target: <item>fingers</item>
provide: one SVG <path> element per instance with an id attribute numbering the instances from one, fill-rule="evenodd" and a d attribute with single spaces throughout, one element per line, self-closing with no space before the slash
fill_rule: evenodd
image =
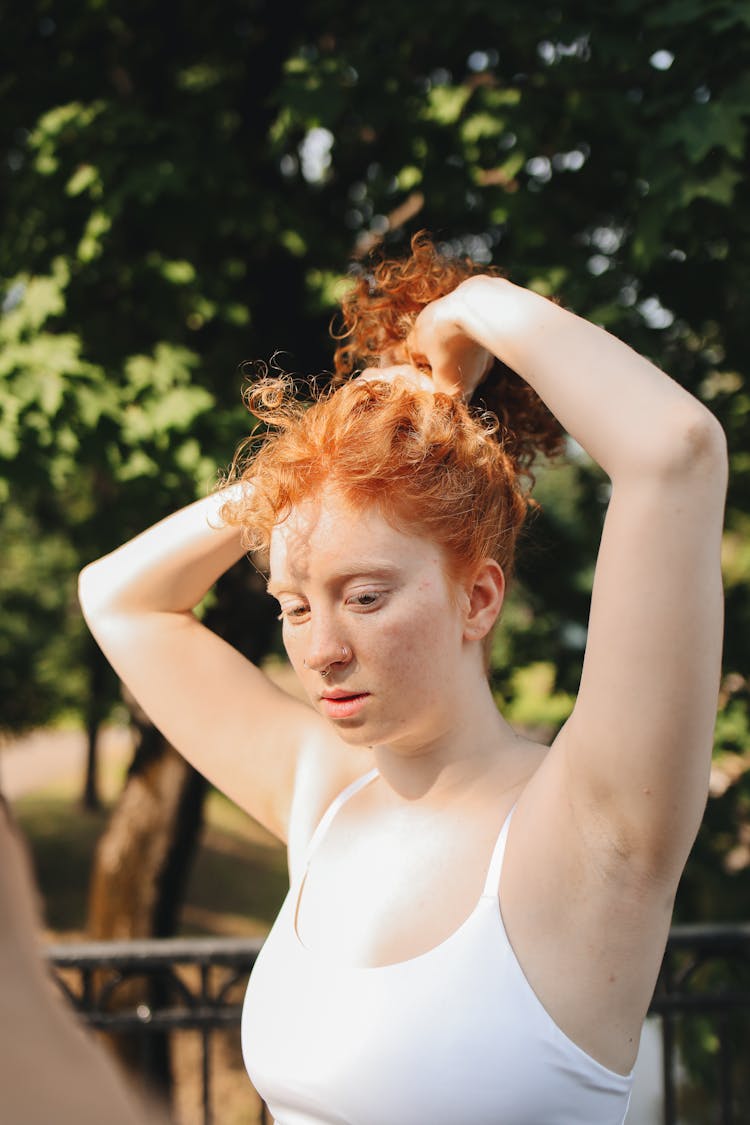
<path id="1" fill-rule="evenodd" d="M 419 314 L 405 341 L 407 355 L 413 365 L 430 371 L 435 390 L 468 400 L 494 363 L 494 357 L 463 330 L 455 314 L 455 307 L 452 303 L 453 293 L 427 304 Z"/>
<path id="2" fill-rule="evenodd" d="M 460 370 L 458 371 L 454 368 L 441 369 L 435 367 L 432 372 L 432 386 L 434 391 L 446 394 L 452 397 L 457 398 L 466 397 L 466 393 Z"/>
<path id="3" fill-rule="evenodd" d="M 429 374 L 412 364 L 408 363 L 381 367 L 365 369 L 357 378 L 362 381 L 378 381 L 391 383 L 400 379 L 420 389 L 434 392 L 437 388 Z"/>

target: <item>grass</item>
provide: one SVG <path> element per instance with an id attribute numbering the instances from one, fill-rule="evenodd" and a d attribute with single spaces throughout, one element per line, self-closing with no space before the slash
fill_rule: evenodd
<path id="1" fill-rule="evenodd" d="M 219 793 L 211 792 L 206 800 L 202 838 L 188 882 L 179 934 L 240 936 L 266 934 L 287 892 L 286 858 L 282 846 L 260 826 Z M 56 939 L 74 939 L 84 935 L 89 876 L 96 842 L 105 826 L 123 779 L 124 766 L 111 767 L 102 779 L 103 810 L 89 813 L 80 807 L 80 779 L 75 777 L 47 786 L 14 802 L 14 811 L 29 844 L 43 903 L 47 936 Z"/>
<path id="2" fill-rule="evenodd" d="M 84 929 L 88 880 L 95 844 L 107 821 L 107 812 L 91 813 L 83 811 L 66 795 L 44 793 L 23 798 L 14 804 L 14 811 L 31 851 L 37 883 L 41 893 L 45 926 L 52 935 L 64 938 L 81 936 Z"/>
<path id="3" fill-rule="evenodd" d="M 229 936 L 257 935 L 267 933 L 281 905 L 288 886 L 286 855 L 283 846 L 221 794 L 212 791 L 207 801 L 204 834 L 189 879 L 183 913 L 181 933 L 223 934 Z"/>

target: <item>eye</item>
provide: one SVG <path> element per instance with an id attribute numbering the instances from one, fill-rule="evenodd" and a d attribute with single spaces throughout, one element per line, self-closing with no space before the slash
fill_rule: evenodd
<path id="1" fill-rule="evenodd" d="M 382 598 L 382 593 L 375 591 L 363 591 L 349 596 L 346 601 L 346 604 L 355 608 L 367 609 L 377 605 Z"/>
<path id="2" fill-rule="evenodd" d="M 277 618 L 281 622 L 288 621 L 293 623 L 302 621 L 309 613 L 309 607 L 303 603 L 295 603 L 288 605 L 282 605 L 281 610 Z"/>

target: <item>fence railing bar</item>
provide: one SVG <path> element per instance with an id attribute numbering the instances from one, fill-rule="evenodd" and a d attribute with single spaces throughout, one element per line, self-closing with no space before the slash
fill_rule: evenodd
<path id="1" fill-rule="evenodd" d="M 212 1112 L 211 1089 L 210 1052 L 211 1047 L 210 1038 L 211 1033 L 209 1028 L 205 1027 L 201 1031 L 202 1067 L 202 1089 L 204 1125 L 212 1125 L 213 1116 Z M 208 978 L 209 968 L 205 963 L 200 966 L 201 982 L 201 1002 L 207 1005 L 209 1000 L 208 985 Z"/>
<path id="2" fill-rule="evenodd" d="M 723 1012 L 719 1018 L 718 1034 L 719 1038 L 719 1083 L 721 1114 L 721 1125 L 733 1125 L 733 1097 L 731 1065 L 731 1044 L 728 1014 Z"/>

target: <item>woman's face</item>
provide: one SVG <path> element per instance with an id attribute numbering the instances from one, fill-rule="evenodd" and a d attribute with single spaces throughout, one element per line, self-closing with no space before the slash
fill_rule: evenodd
<path id="1" fill-rule="evenodd" d="M 321 499 L 302 502 L 271 534 L 269 589 L 281 605 L 284 639 L 289 658 L 316 709 L 329 720 L 348 743 L 361 746 L 386 745 L 414 754 L 446 736 L 457 722 L 456 675 L 464 646 L 463 592 L 447 575 L 442 549 L 432 541 L 397 530 L 374 509 L 356 510 L 329 489 Z"/>

